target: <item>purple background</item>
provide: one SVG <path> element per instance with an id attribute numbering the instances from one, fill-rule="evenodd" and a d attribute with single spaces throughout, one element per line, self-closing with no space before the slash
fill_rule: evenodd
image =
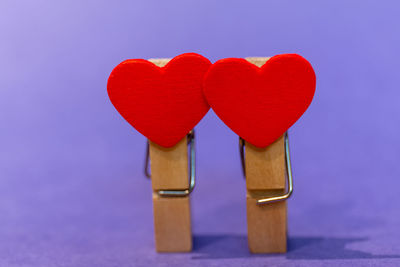
<path id="1" fill-rule="evenodd" d="M 400 22 L 398 1 L 265 1 L 187 1 L 3 1 L 0 7 L 0 266 L 163 266 L 180 265 L 203 266 L 260 266 L 287 265 L 306 266 L 369 265 L 400 266 L 399 151 L 400 77 L 399 73 Z M 142 166 L 144 159 L 145 139 L 122 119 L 110 103 L 106 91 L 106 81 L 112 68 L 126 58 L 172 57 L 185 52 L 199 52 L 213 61 L 226 57 L 267 56 L 283 53 L 299 53 L 311 62 L 317 74 L 317 91 L 312 106 L 290 131 L 295 185 L 295 193 L 289 203 L 289 253 L 282 255 L 250 255 L 246 246 L 245 183 L 241 174 L 238 150 L 238 138 L 210 111 L 197 127 L 197 155 L 198 183 L 192 199 L 194 251 L 188 254 L 156 254 L 154 249 L 150 182 L 143 177 Z"/>

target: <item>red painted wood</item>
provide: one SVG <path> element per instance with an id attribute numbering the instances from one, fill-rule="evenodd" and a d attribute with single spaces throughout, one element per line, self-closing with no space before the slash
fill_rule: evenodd
<path id="1" fill-rule="evenodd" d="M 114 68 L 109 77 L 107 86 L 108 94 L 112 103 L 121 115 L 137 130 L 153 142 L 164 147 L 172 147 L 182 139 L 200 121 L 210 108 L 202 92 L 203 77 L 211 65 L 210 61 L 201 55 L 190 53 L 175 56 L 166 66 L 160 68 L 145 59 L 133 59 L 124 61 Z"/>
<path id="2" fill-rule="evenodd" d="M 204 86 L 204 92 L 208 102 L 214 111 L 225 124 L 245 140 L 258 147 L 266 147 L 277 139 L 295 123 L 307 109 L 311 102 L 314 95 L 316 84 L 315 74 L 311 65 L 305 58 L 295 54 L 285 54 L 272 57 L 260 68 L 243 59 L 235 58 L 230 58 L 219 60 L 211 66 L 205 77 Z"/>

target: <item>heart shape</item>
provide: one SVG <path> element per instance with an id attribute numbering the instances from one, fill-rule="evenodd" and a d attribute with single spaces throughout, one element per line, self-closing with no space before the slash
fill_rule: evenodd
<path id="1" fill-rule="evenodd" d="M 203 94 L 202 86 L 204 76 L 211 65 L 210 61 L 203 56 L 193 53 L 187 53 L 175 57 L 163 67 L 159 67 L 149 61 L 141 59 L 133 59 L 124 61 L 113 69 L 108 80 L 107 89 L 110 100 L 121 115 L 126 120 L 136 129 L 154 143 L 164 147 L 172 147 L 188 134 L 204 116 L 210 108 Z"/>
<path id="2" fill-rule="evenodd" d="M 208 102 L 220 119 L 239 136 L 257 147 L 265 147 L 272 143 L 286 132 L 301 116 L 309 106 L 315 93 L 316 79 L 314 71 L 310 63 L 301 56 L 294 54 L 285 54 L 272 57 L 260 68 L 244 59 L 230 58 L 219 60 L 211 66 L 205 77 L 204 86 L 204 92 Z"/>

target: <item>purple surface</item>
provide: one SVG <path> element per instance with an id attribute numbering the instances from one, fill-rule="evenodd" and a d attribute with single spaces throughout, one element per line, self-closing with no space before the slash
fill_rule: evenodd
<path id="1" fill-rule="evenodd" d="M 0 14 L 0 266 L 169 266 L 173 265 L 210 266 L 345 266 L 400 266 L 399 149 L 399 69 L 400 25 L 398 1 L 202 1 L 0 1 Z M 145 139 L 128 125 L 115 111 L 106 94 L 106 80 L 112 68 L 122 60 L 129 58 L 172 57 L 184 52 L 199 52 L 213 61 L 226 57 L 267 56 L 282 53 L 300 53 L 312 63 L 317 73 L 317 92 L 312 106 L 290 131 L 295 184 L 295 193 L 289 203 L 289 252 L 284 255 L 250 255 L 247 248 L 245 206 L 245 184 L 241 175 L 237 138 L 211 111 L 197 127 L 198 185 L 192 197 L 194 252 L 187 254 L 155 254 L 154 249 L 150 184 L 142 173 Z"/>

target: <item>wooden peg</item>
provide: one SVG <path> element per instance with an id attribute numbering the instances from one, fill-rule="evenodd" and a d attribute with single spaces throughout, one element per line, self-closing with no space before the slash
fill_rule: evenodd
<path id="1" fill-rule="evenodd" d="M 184 137 L 178 144 L 170 148 L 166 148 L 149 141 L 149 148 L 151 176 L 153 195 L 154 231 L 155 237 L 156 251 L 161 252 L 187 252 L 192 250 L 191 214 L 190 213 L 190 200 L 189 196 L 177 197 L 172 197 L 162 196 L 157 193 L 160 190 L 183 190 L 188 189 L 189 185 L 188 154 L 188 138 Z M 170 59 L 153 59 L 152 62 L 162 68 Z"/>
<path id="2" fill-rule="evenodd" d="M 204 96 L 203 89 L 204 76 L 212 64 L 207 58 L 195 53 L 187 53 L 176 56 L 172 59 L 151 59 L 147 61 L 142 59 L 131 59 L 123 61 L 112 70 L 107 82 L 107 91 L 111 102 L 122 117 L 138 131 L 149 139 L 149 153 L 146 159 L 146 169 L 150 160 L 154 213 L 154 226 L 156 246 L 156 250 L 162 252 L 183 252 L 192 250 L 191 224 L 189 195 L 194 187 L 194 135 L 193 128 L 207 113 L 210 107 Z M 190 149 L 190 155 L 188 155 L 188 145 Z"/>
<path id="3" fill-rule="evenodd" d="M 245 162 L 247 197 L 246 196 L 247 208 L 248 240 L 249 248 L 252 253 L 283 253 L 287 251 L 287 206 L 285 201 L 263 204 L 257 204 L 257 200 L 262 198 L 284 194 L 285 188 L 285 161 L 284 136 L 282 136 L 266 148 L 259 148 L 245 141 Z M 247 58 L 248 61 L 260 67 L 270 58 Z"/>

